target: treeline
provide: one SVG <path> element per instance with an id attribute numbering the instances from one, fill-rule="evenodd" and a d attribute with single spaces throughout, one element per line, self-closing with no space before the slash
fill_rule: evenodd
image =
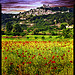
<path id="1" fill-rule="evenodd" d="M 65 11 L 69 10 L 69 12 L 73 12 L 73 8 L 61 7 L 51 7 L 47 8 L 41 7 L 37 9 L 45 9 L 47 12 L 47 10 L 58 11 Z"/>
<path id="2" fill-rule="evenodd" d="M 41 28 L 45 26 L 54 25 L 58 23 L 61 23 L 65 22 L 69 24 L 70 25 L 74 24 L 74 22 L 73 13 L 69 12 L 71 13 L 59 13 L 46 15 L 36 16 L 32 16 L 34 17 L 29 18 L 30 22 L 31 22 L 35 23 L 34 27 L 36 27 Z M 57 21 L 54 21 L 55 20 Z"/>

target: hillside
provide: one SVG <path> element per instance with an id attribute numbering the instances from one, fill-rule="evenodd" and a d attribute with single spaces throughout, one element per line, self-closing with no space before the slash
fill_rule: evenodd
<path id="1" fill-rule="evenodd" d="M 41 28 L 46 29 L 50 26 L 56 26 L 61 23 L 65 22 L 69 24 L 69 25 L 73 25 L 74 24 L 73 13 L 73 8 L 61 7 L 50 7 L 43 5 L 44 6 L 34 9 L 32 9 L 28 11 L 21 13 L 21 12 L 18 14 L 2 14 L 2 27 L 6 28 L 5 27 L 6 23 L 10 21 L 11 21 L 14 26 L 15 23 L 19 23 L 23 29 L 24 30 L 28 28 L 28 29 Z M 60 28 L 60 25 L 59 26 Z"/>

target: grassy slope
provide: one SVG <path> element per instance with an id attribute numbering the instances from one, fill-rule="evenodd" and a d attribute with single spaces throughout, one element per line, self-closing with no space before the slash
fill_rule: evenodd
<path id="1" fill-rule="evenodd" d="M 22 38 L 2 38 L 2 41 L 12 41 L 10 40 L 17 41 L 68 41 L 66 40 L 70 41 L 74 39 L 67 38 L 65 40 L 62 36 L 62 38 L 55 38 L 59 36 L 52 36 L 52 38 L 49 38 L 49 35 L 40 35 L 36 36 L 38 35 L 27 35 Z M 44 39 L 42 39 L 43 36 L 46 38 Z M 25 38 L 28 37 L 29 37 L 29 39 Z M 38 37 L 36 40 L 35 37 Z"/>

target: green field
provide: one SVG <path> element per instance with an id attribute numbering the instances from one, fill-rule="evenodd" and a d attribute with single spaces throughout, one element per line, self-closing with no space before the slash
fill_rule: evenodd
<path id="1" fill-rule="evenodd" d="M 2 38 L 2 41 L 7 41 L 7 40 L 11 41 L 9 40 L 18 41 L 67 41 L 68 40 L 69 41 L 74 39 L 67 38 L 56 36 L 51 36 L 51 37 L 50 39 L 50 35 L 25 35 L 27 36 L 25 36 L 21 38 Z M 7 35 L 2 35 L 2 37 L 5 37 Z M 46 38 L 44 39 L 42 39 L 43 36 Z M 35 37 L 38 37 L 36 40 Z M 11 36 L 12 35 L 8 36 L 11 37 Z M 26 38 L 29 37 L 28 39 Z"/>

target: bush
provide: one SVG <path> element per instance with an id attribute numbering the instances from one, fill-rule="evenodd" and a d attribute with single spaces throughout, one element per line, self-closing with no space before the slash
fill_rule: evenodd
<path id="1" fill-rule="evenodd" d="M 13 32 L 12 35 L 15 36 L 17 35 L 20 36 L 20 32 Z"/>
<path id="2" fill-rule="evenodd" d="M 1 35 L 5 35 L 4 31 L 1 31 Z"/>
<path id="3" fill-rule="evenodd" d="M 33 31 L 34 36 L 35 35 L 38 35 L 39 33 L 38 27 L 37 29 L 36 27 Z"/>
<path id="4" fill-rule="evenodd" d="M 44 35 L 47 35 L 45 34 L 47 33 L 43 32 Z"/>
<path id="5" fill-rule="evenodd" d="M 53 35 L 57 35 L 58 34 L 53 31 L 51 31 L 52 36 Z"/>
<path id="6" fill-rule="evenodd" d="M 26 38 L 29 39 L 29 37 Z"/>
<path id="7" fill-rule="evenodd" d="M 38 37 L 35 37 L 36 40 Z"/>
<path id="8" fill-rule="evenodd" d="M 60 27 L 61 26 L 60 28 L 62 29 L 66 29 L 67 23 L 61 23 Z"/>
<path id="9" fill-rule="evenodd" d="M 49 38 L 52 38 L 52 36 L 49 36 Z"/>
<path id="10" fill-rule="evenodd" d="M 12 35 L 12 32 L 5 32 L 6 35 Z"/>
<path id="11" fill-rule="evenodd" d="M 44 35 L 42 38 L 43 39 L 45 39 Z"/>
<path id="12" fill-rule="evenodd" d="M 25 34 L 27 33 L 23 32 L 19 34 L 21 35 L 19 36 L 22 36 L 27 35 Z"/>
<path id="13" fill-rule="evenodd" d="M 68 29 L 63 29 L 63 34 L 64 38 L 69 38 L 73 37 L 73 29 L 72 29 L 66 28 Z"/>

